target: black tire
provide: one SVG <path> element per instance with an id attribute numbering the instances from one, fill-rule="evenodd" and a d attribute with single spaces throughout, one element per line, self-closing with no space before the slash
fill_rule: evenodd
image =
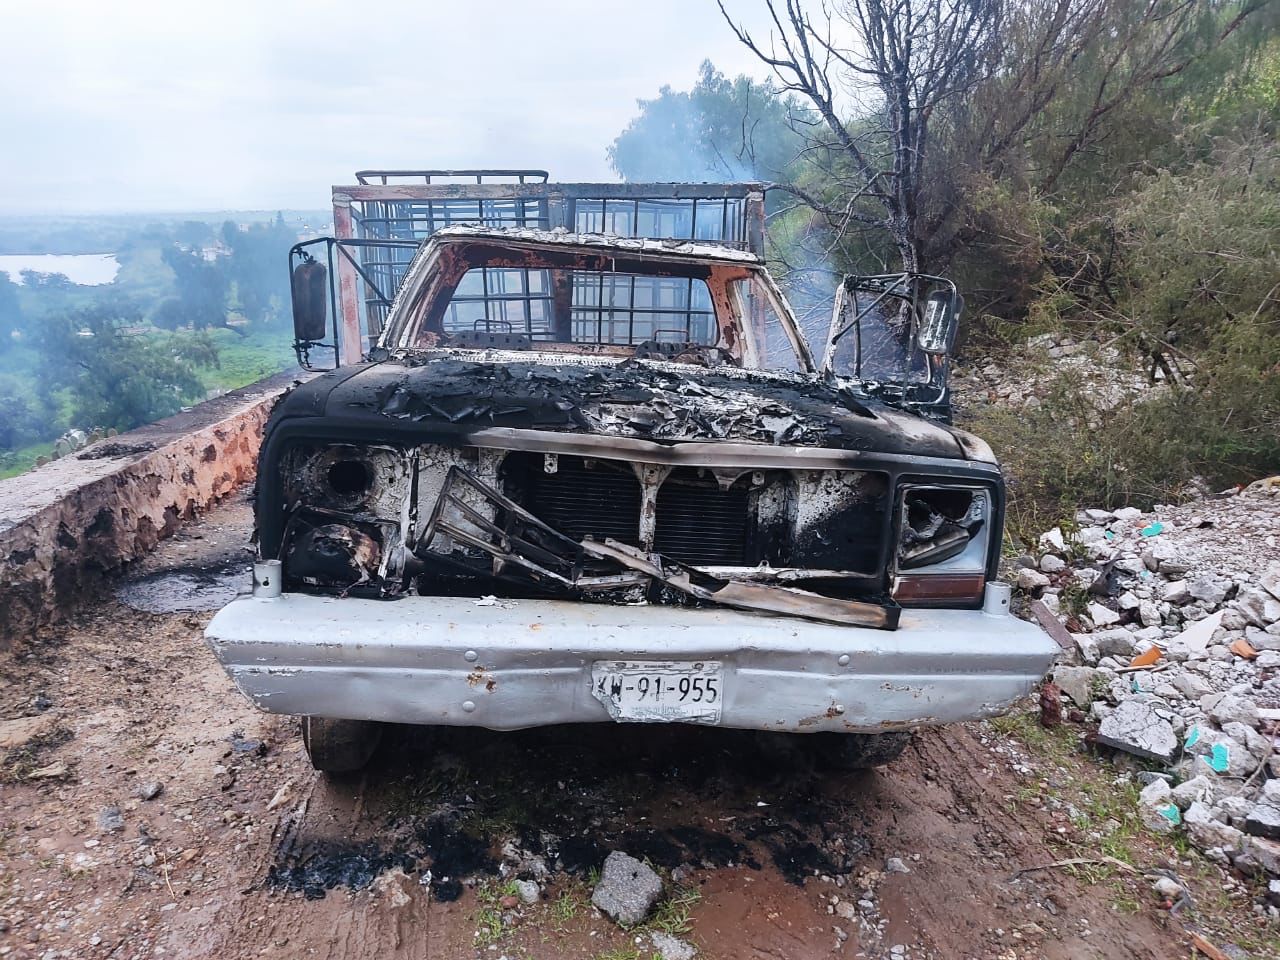
<path id="1" fill-rule="evenodd" d="M 355 772 L 363 768 L 377 747 L 382 735 L 382 724 L 370 721 L 325 718 L 304 716 L 302 720 L 303 742 L 313 767 L 317 770 L 334 774 Z"/>
<path id="2" fill-rule="evenodd" d="M 830 769 L 845 771 L 864 770 L 890 763 L 902 754 L 910 741 L 912 734 L 908 731 L 874 734 L 819 733 L 810 735 L 818 741 L 815 745 L 822 763 Z"/>

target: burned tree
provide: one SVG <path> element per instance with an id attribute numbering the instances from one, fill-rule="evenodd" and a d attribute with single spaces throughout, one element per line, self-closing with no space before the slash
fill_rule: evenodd
<path id="1" fill-rule="evenodd" d="M 846 191 L 837 203 L 795 185 L 780 185 L 825 217 L 838 239 L 854 223 L 886 228 L 907 271 L 923 269 L 920 200 L 924 165 L 929 149 L 931 122 L 945 106 L 973 88 L 983 77 L 990 62 L 986 50 L 998 32 L 1001 0 L 936 0 L 918 5 L 880 0 L 850 0 L 816 21 L 796 0 L 784 0 L 783 10 L 772 0 L 765 0 L 775 31 L 765 47 L 747 29 L 730 18 L 721 0 L 720 9 L 741 42 L 774 71 L 785 91 L 799 94 L 812 103 L 826 130 L 809 133 L 821 153 L 833 154 L 838 160 L 827 169 Z M 846 91 L 863 110 L 855 121 L 846 119 L 839 98 Z"/>

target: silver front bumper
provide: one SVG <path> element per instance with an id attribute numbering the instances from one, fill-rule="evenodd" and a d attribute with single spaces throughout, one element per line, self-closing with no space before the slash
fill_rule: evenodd
<path id="1" fill-rule="evenodd" d="M 721 726 L 797 732 L 836 731 L 870 732 L 980 718 L 998 714 L 1029 691 L 1050 667 L 1058 648 L 1039 628 L 1006 614 L 947 610 L 904 610 L 899 629 L 891 632 L 840 626 L 727 610 L 520 600 L 485 607 L 468 598 L 407 597 L 393 602 L 287 594 L 275 599 L 241 597 L 220 611 L 207 628 L 206 640 L 241 691 L 262 709 L 277 713 L 420 724 L 471 725 L 503 730 L 554 724 L 608 721 L 611 714 L 590 690 L 594 661 L 721 661 L 724 680 Z"/>

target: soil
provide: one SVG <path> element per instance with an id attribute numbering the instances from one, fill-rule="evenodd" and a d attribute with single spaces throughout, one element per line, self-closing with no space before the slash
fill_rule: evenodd
<path id="1" fill-rule="evenodd" d="M 603 725 L 501 734 L 478 730 L 390 729 L 366 773 L 349 779 L 326 779 L 309 768 L 294 719 L 258 713 L 234 688 L 201 640 L 202 629 L 224 597 L 228 571 L 247 571 L 251 517 L 242 495 L 160 546 L 112 593 L 87 597 L 66 624 L 0 662 L 0 720 L 45 712 L 55 717 L 42 736 L 0 759 L 0 957 L 19 958 L 251 957 L 646 958 L 655 954 L 647 936 L 657 923 L 697 946 L 701 957 L 1163 958 L 1190 955 L 1189 930 L 1195 924 L 1221 946 L 1232 931 L 1257 956 L 1269 955 L 1245 890 L 1207 861 L 1138 836 L 1129 847 L 1137 872 L 1100 866 L 1048 867 L 1068 857 L 1100 857 L 1098 825 L 1063 814 L 1077 782 L 1108 786 L 1116 771 L 1073 748 L 1038 752 L 1004 728 L 983 724 L 919 733 L 899 760 L 874 772 L 830 773 L 805 738 L 781 739 L 703 728 Z M 667 878 L 672 900 L 649 926 L 624 932 L 588 904 L 593 874 L 613 848 L 646 859 Z M 1157 866 L 1172 869 L 1191 886 L 1198 907 L 1175 914 L 1159 903 L 1142 871 Z M 538 904 L 515 904 L 503 885 L 520 858 L 550 865 Z M 155 799 L 140 799 L 147 782 L 163 785 Z M 99 815 L 117 806 L 124 829 Z M 909 872 L 887 871 L 888 858 L 899 858 Z"/>

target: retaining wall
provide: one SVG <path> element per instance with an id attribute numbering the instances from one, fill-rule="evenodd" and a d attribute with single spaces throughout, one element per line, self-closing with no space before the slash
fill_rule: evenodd
<path id="1" fill-rule="evenodd" d="M 7 650 L 59 618 L 64 610 L 111 572 L 147 552 L 200 510 L 230 493 L 254 476 L 262 430 L 275 401 L 300 375 L 293 370 L 198 405 L 175 416 L 90 445 L 79 452 L 0 483 L 0 651 Z"/>

